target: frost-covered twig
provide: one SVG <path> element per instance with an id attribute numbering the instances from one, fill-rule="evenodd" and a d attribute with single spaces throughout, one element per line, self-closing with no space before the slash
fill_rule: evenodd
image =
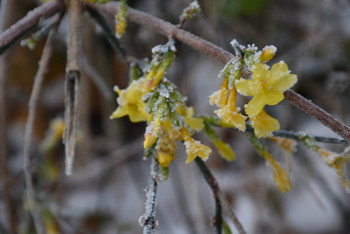
<path id="1" fill-rule="evenodd" d="M 55 30 L 51 30 L 50 32 L 44 48 L 37 73 L 35 77 L 34 83 L 31 95 L 29 102 L 29 108 L 27 121 L 25 129 L 23 164 L 23 168 L 25 176 L 25 181 L 27 189 L 27 198 L 29 203 L 30 211 L 31 211 L 36 229 L 39 234 L 46 233 L 45 230 L 43 218 L 41 214 L 40 209 L 37 205 L 35 197 L 33 183 L 32 184 L 31 163 L 30 157 L 31 149 L 31 141 L 35 118 L 36 116 L 36 111 L 40 92 L 44 78 L 52 52 L 52 41 Z"/>
<path id="2" fill-rule="evenodd" d="M 128 7 L 128 19 L 136 23 L 143 25 L 168 37 L 172 37 L 181 41 L 197 50 L 201 51 L 218 60 L 224 63 L 227 63 L 235 57 L 232 54 L 217 46 L 191 33 L 177 27 L 177 26 L 143 12 Z M 284 92 L 286 100 L 301 110 L 317 119 L 323 124 L 345 139 L 350 143 L 350 128 L 316 105 L 306 99 L 292 90 L 288 90 Z M 113 14 L 117 11 L 119 4 L 115 2 L 110 2 L 103 5 L 88 3 L 87 4 L 92 7 Z"/>
<path id="3" fill-rule="evenodd" d="M 76 0 L 72 1 L 69 1 L 68 9 L 69 21 L 68 44 L 67 47 L 67 66 L 66 70 L 65 93 L 65 120 L 64 139 L 66 160 L 65 163 L 66 164 L 65 173 L 71 176 L 74 157 L 75 156 L 76 140 L 78 124 L 78 117 L 79 95 L 79 85 L 80 73 L 79 64 L 80 42 L 80 33 L 79 29 L 80 25 L 80 8 L 81 10 L 80 2 Z"/>
<path id="4" fill-rule="evenodd" d="M 149 185 L 146 192 L 145 214 L 140 217 L 139 221 L 140 225 L 144 228 L 143 230 L 143 234 L 152 234 L 158 227 L 158 222 L 155 218 L 156 214 L 156 205 L 157 203 L 156 196 L 158 184 L 159 180 L 160 182 L 159 166 L 158 162 L 155 157 L 152 157 L 151 168 L 150 173 L 151 177 L 149 181 Z"/>
<path id="5" fill-rule="evenodd" d="M 17 41 L 28 32 L 41 20 L 48 18 L 52 16 L 63 9 L 64 9 L 64 5 L 62 0 L 54 0 L 40 6 L 31 11 L 24 17 L 16 23 L 2 33 L 0 35 L 0 56 L 7 49 Z"/>

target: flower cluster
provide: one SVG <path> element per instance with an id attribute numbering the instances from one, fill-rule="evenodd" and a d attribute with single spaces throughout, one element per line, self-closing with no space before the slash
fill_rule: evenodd
<path id="1" fill-rule="evenodd" d="M 279 129 L 279 122 L 275 119 L 266 113 L 264 109 L 265 105 L 275 105 L 282 101 L 284 97 L 283 92 L 293 86 L 297 80 L 296 75 L 290 73 L 287 64 L 282 61 L 275 64 L 270 68 L 265 63 L 272 59 L 276 51 L 276 47 L 272 46 L 267 46 L 260 52 L 255 45 L 249 45 L 246 47 L 239 45 L 235 39 L 231 43 L 236 52 L 236 56 L 227 64 L 219 74 L 224 79 L 221 88 L 210 96 L 210 104 L 215 104 L 220 108 L 214 112 L 228 124 L 233 126 L 244 132 L 247 124 L 245 122 L 248 117 L 257 137 L 267 137 L 274 131 Z M 237 92 L 245 96 L 250 96 L 254 97 L 245 106 L 245 112 L 248 116 L 241 114 L 240 109 L 236 105 L 236 96 Z"/>
<path id="2" fill-rule="evenodd" d="M 206 160 L 211 152 L 210 148 L 193 139 L 190 135 L 196 130 L 200 130 L 204 128 L 203 119 L 194 117 L 194 112 L 192 107 L 187 107 L 185 104 L 186 99 L 177 91 L 176 86 L 166 79 L 165 75 L 174 60 L 175 54 L 175 48 L 173 40 L 169 40 L 168 44 L 155 46 L 152 50 L 152 61 L 144 69 L 144 74 L 138 79 L 133 81 L 126 90 L 115 89 L 119 96 L 117 100 L 119 107 L 112 113 L 111 118 L 118 118 L 128 115 L 132 122 L 147 121 L 147 126 L 145 134 L 144 149 L 155 149 L 157 153 L 157 159 L 159 163 L 163 168 L 167 168 L 171 161 L 175 159 L 176 148 L 175 141 L 183 140 L 188 157 L 185 163 L 190 163 L 198 156 Z"/>

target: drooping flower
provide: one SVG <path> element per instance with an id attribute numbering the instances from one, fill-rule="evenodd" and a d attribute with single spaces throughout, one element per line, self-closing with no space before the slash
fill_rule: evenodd
<path id="1" fill-rule="evenodd" d="M 115 91 L 120 95 L 117 99 L 119 106 L 116 111 L 114 111 L 110 117 L 111 119 L 118 118 L 128 115 L 132 122 L 137 122 L 146 121 L 150 119 L 152 116 L 145 111 L 145 103 L 142 98 L 145 93 L 145 79 L 139 79 L 131 83 L 127 89 L 122 90 L 117 87 L 116 86 Z"/>
<path id="2" fill-rule="evenodd" d="M 202 144 L 198 141 L 194 140 L 189 134 L 185 128 L 182 128 L 180 131 L 184 141 L 184 145 L 186 149 L 187 159 L 185 163 L 187 164 L 193 161 L 197 156 L 203 158 L 201 159 L 206 160 L 211 153 L 212 152 L 210 148 L 207 146 Z"/>
<path id="3" fill-rule="evenodd" d="M 343 186 L 348 193 L 350 193 L 349 184 L 349 183 L 345 177 L 343 171 L 343 164 L 346 162 L 350 161 L 350 159 L 341 155 L 337 154 L 337 153 L 325 150 L 318 147 L 317 151 L 320 156 L 323 160 L 329 167 L 334 169 L 337 174 L 337 175 L 341 181 Z"/>
<path id="4" fill-rule="evenodd" d="M 225 105 L 221 108 L 220 109 L 215 111 L 215 112 L 222 120 L 231 125 L 232 125 L 242 131 L 245 131 L 246 126 L 245 125 L 245 121 L 247 117 L 239 113 L 239 112 L 236 106 L 236 93 L 237 93 L 235 89 L 231 89 L 228 100 L 226 105 Z"/>
<path id="5" fill-rule="evenodd" d="M 270 154 L 266 151 L 262 155 L 272 168 L 275 183 L 280 192 L 283 193 L 291 190 L 291 188 L 292 188 L 290 179 L 286 170 L 281 167 Z"/>
<path id="6" fill-rule="evenodd" d="M 287 64 L 283 62 L 280 62 L 273 65 L 269 71 L 268 66 L 262 63 L 257 63 L 253 71 L 253 79 L 241 79 L 236 82 L 236 88 L 239 93 L 243 95 L 249 96 L 253 96 L 253 98 L 247 105 L 245 109 L 246 112 L 250 117 L 258 115 L 263 109 L 265 105 L 275 105 L 281 101 L 282 101 L 284 97 L 283 92 L 291 87 L 295 84 L 297 80 L 296 75 L 290 73 Z"/>
<path id="7" fill-rule="evenodd" d="M 163 129 L 160 133 L 160 137 L 156 147 L 157 151 L 157 158 L 160 165 L 164 168 L 169 166 L 170 162 L 176 159 L 176 144 L 174 143 L 174 139 L 172 139 L 170 135 Z"/>

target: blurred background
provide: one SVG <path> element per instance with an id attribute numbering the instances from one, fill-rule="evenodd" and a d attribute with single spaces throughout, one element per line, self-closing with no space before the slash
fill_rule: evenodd
<path id="1" fill-rule="evenodd" d="M 64 113 L 64 87 L 66 60 L 67 18 L 63 18 L 55 37 L 54 50 L 41 92 L 32 140 L 32 167 L 35 192 L 48 227 L 60 233 L 142 233 L 137 219 L 144 213 L 145 191 L 149 178 L 150 160 L 143 160 L 143 136 L 145 129 L 145 123 L 132 124 L 128 118 L 110 120 L 109 116 L 117 107 L 114 85 L 124 88 L 128 85 L 128 69 L 109 44 L 101 29 L 85 11 L 82 15 L 82 69 L 80 103 L 79 132 L 73 175 L 67 177 L 64 173 L 64 146 L 61 140 L 53 137 L 61 130 Z M 292 88 L 350 126 L 350 2 L 346 0 L 216 0 L 200 0 L 202 11 L 185 25 L 185 29 L 233 53 L 230 41 L 236 38 L 243 46 L 254 43 L 261 49 L 266 45 L 274 45 L 279 49 L 270 64 L 283 60 L 289 65 L 289 69 L 298 76 L 298 83 Z M 291 158 L 291 177 L 293 190 L 284 194 L 280 193 L 274 184 L 272 171 L 255 151 L 243 133 L 230 130 L 216 128 L 217 132 L 223 140 L 231 145 L 237 156 L 236 162 L 227 162 L 214 150 L 207 163 L 230 202 L 247 233 L 286 233 L 290 234 L 307 233 L 350 233 L 350 205 L 349 198 L 335 172 L 326 166 L 318 155 L 300 143 Z M 28 103 L 34 78 L 45 41 L 42 37 L 33 50 L 22 46 L 18 43 L 6 52 L 6 68 L 2 72 L 6 74 L 6 119 L 6 144 L 0 146 L 7 151 L 7 161 L 2 161 L 2 168 L 7 168 L 7 172 L 2 174 L 10 185 L 5 187 L 2 180 L 0 187 L 0 233 L 9 233 L 10 225 L 8 214 L 13 218 L 17 233 L 35 233 L 32 219 L 28 210 L 22 166 L 25 124 L 28 112 Z M 168 180 L 161 183 L 158 188 L 157 218 L 159 222 L 159 233 L 215 233 L 211 224 L 215 211 L 212 192 L 195 164 L 184 164 L 186 157 L 182 144 L 178 144 L 177 160 L 171 163 Z M 178 41 L 176 59 L 166 77 L 176 84 L 183 95 L 188 97 L 187 104 L 193 106 L 196 114 L 213 115 L 214 107 L 209 104 L 207 97 L 221 86 L 218 74 L 224 65 Z M 337 137 L 333 132 L 284 100 L 274 108 L 269 109 L 269 113 L 280 121 L 282 130 L 303 131 L 311 135 Z M 167 38 L 142 26 L 129 22 L 121 42 L 129 54 L 139 59 L 150 58 L 152 47 L 167 42 Z M 127 0 L 129 6 L 146 12 L 175 24 L 190 0 L 171 1 L 167 0 Z M 11 0 L 8 12 L 10 25 L 41 3 L 33 0 Z M 284 166 L 285 156 L 281 150 L 271 145 L 270 152 Z M 342 153 L 346 145 L 322 144 L 322 148 Z M 212 147 L 205 134 L 197 134 L 196 138 Z M 114 19 L 112 15 L 103 15 L 113 29 Z M 229 217 L 224 217 L 233 232 L 238 233 Z M 241 97 L 238 101 L 241 107 L 250 99 Z M 50 20 L 41 21 L 36 31 L 48 24 Z M 349 166 L 345 165 L 345 176 L 350 179 Z M 11 204 L 10 212 L 6 205 Z"/>

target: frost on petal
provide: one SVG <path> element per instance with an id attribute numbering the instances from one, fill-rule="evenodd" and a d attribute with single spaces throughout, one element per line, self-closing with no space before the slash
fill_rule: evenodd
<path id="1" fill-rule="evenodd" d="M 271 135 L 272 132 L 278 130 L 280 127 L 278 120 L 275 119 L 270 116 L 263 110 L 257 116 L 251 117 L 251 122 L 254 129 L 254 131 L 255 135 L 259 138 L 263 137 L 267 137 Z"/>
<path id="2" fill-rule="evenodd" d="M 235 87 L 237 90 L 241 95 L 250 96 L 254 96 L 261 92 L 262 88 L 260 84 L 260 83 L 255 80 L 250 80 L 241 78 L 241 79 L 237 81 Z"/>
<path id="3" fill-rule="evenodd" d="M 222 157 L 228 161 L 234 161 L 236 157 L 234 152 L 231 147 L 227 144 L 220 140 L 213 140 L 213 142 L 221 157 Z"/>
<path id="4" fill-rule="evenodd" d="M 207 146 L 202 144 L 198 141 L 196 141 L 191 138 L 183 143 L 186 149 L 187 159 L 185 163 L 187 164 L 193 161 L 197 156 L 203 158 L 201 159 L 206 160 L 211 153 L 212 152 L 210 148 Z"/>
<path id="5" fill-rule="evenodd" d="M 262 51 L 262 52 L 259 57 L 259 59 L 260 61 L 265 63 L 266 62 L 272 59 L 274 56 L 277 50 L 277 48 L 275 46 L 271 45 L 269 46 L 265 46 Z"/>

